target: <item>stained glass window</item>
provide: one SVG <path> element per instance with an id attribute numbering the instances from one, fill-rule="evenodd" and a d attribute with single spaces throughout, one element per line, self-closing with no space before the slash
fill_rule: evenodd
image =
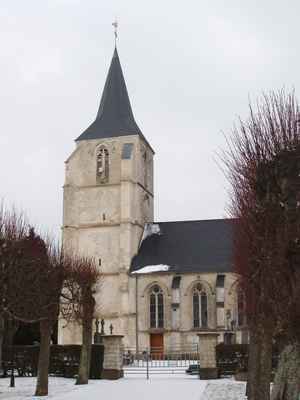
<path id="1" fill-rule="evenodd" d="M 194 289 L 193 292 L 193 324 L 194 328 L 204 328 L 208 326 L 208 309 L 207 296 L 206 292 L 202 288 L 201 284 L 197 284 Z"/>
<path id="2" fill-rule="evenodd" d="M 164 305 L 163 292 L 159 286 L 158 285 L 154 285 L 151 290 L 150 295 L 150 327 L 153 328 L 163 328 L 164 326 Z"/>

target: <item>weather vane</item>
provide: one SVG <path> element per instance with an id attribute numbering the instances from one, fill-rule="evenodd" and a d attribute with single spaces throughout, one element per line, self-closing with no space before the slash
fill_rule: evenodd
<path id="1" fill-rule="evenodd" d="M 115 20 L 112 24 L 112 25 L 114 28 L 115 43 L 116 43 L 118 35 L 118 23 L 116 19 Z"/>

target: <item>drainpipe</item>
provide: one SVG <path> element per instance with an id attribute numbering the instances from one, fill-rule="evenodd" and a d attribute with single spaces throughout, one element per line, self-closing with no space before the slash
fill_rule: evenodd
<path id="1" fill-rule="evenodd" d="M 136 284 L 135 287 L 135 299 L 136 317 L 135 321 L 136 345 L 136 354 L 138 355 L 139 350 L 138 331 L 138 275 L 136 272 L 135 277 Z"/>

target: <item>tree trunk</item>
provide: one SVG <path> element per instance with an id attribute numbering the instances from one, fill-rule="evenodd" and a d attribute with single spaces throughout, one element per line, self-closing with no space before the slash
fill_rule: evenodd
<path id="1" fill-rule="evenodd" d="M 277 370 L 272 391 L 271 400 L 298 400 L 300 395 L 300 343 L 296 343 L 298 342 L 286 346 L 283 350 L 280 356 L 280 359 Z"/>
<path id="2" fill-rule="evenodd" d="M 248 400 L 270 400 L 270 388 L 272 365 L 272 334 L 262 328 L 260 332 L 252 332 L 250 338 L 249 357 L 247 391 Z"/>
<path id="3" fill-rule="evenodd" d="M 257 385 L 257 389 L 256 391 L 257 395 L 256 399 L 263 400 L 270 400 L 270 388 L 272 368 L 272 334 L 266 330 L 263 330 L 261 340 L 262 340 L 261 344 L 260 365 L 260 373 L 259 382 Z"/>
<path id="4" fill-rule="evenodd" d="M 50 346 L 52 325 L 49 320 L 44 320 L 40 322 L 40 334 L 41 338 L 40 343 L 40 347 L 38 365 L 38 373 L 36 389 L 35 396 L 44 396 L 48 395 L 48 379 L 50 356 Z"/>
<path id="5" fill-rule="evenodd" d="M 5 329 L 5 333 L 4 337 L 5 345 L 13 345 L 14 338 L 15 334 L 17 331 L 19 326 L 19 322 L 10 318 L 8 318 L 7 320 L 6 318 Z"/>
<path id="6" fill-rule="evenodd" d="M 3 346 L 4 332 L 4 319 L 2 313 L 0 316 L 0 371 L 2 374 L 2 350 Z"/>
<path id="7" fill-rule="evenodd" d="M 87 319 L 82 321 L 82 343 L 80 361 L 78 376 L 76 384 L 88 384 L 89 375 L 90 369 L 91 351 L 92 347 L 92 319 Z"/>
<path id="8" fill-rule="evenodd" d="M 256 393 L 256 385 L 260 375 L 260 358 L 261 344 L 258 334 L 252 330 L 250 332 L 249 354 L 248 365 L 248 373 L 247 388 L 247 392 L 248 400 L 254 400 L 257 398 Z"/>

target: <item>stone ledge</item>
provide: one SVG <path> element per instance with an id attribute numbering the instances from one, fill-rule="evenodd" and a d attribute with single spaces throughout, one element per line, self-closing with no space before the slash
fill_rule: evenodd
<path id="1" fill-rule="evenodd" d="M 236 381 L 240 381 L 247 382 L 248 378 L 248 372 L 237 372 L 234 376 L 234 377 Z"/>
<path id="2" fill-rule="evenodd" d="M 197 335 L 197 336 L 202 337 L 208 336 L 215 337 L 219 336 L 219 332 L 215 331 L 207 330 L 202 330 L 204 331 L 199 331 Z"/>
<path id="3" fill-rule="evenodd" d="M 217 379 L 218 377 L 218 369 L 216 368 L 200 368 L 199 371 L 200 379 L 202 380 Z"/>
<path id="4" fill-rule="evenodd" d="M 121 378 L 124 376 L 124 372 L 123 370 L 111 369 L 104 369 L 102 370 L 101 379 L 114 380 L 116 380 Z"/>

